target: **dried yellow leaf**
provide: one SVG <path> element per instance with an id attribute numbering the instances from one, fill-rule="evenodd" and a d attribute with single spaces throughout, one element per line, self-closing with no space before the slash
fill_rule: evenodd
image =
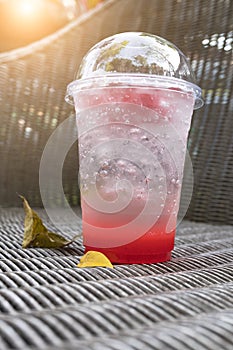
<path id="1" fill-rule="evenodd" d="M 113 268 L 113 266 L 110 261 L 104 254 L 97 251 L 88 251 L 87 253 L 82 256 L 78 265 L 77 266 L 82 268 L 89 267 L 106 267 Z"/>
<path id="2" fill-rule="evenodd" d="M 22 246 L 24 248 L 34 247 L 39 248 L 59 248 L 64 247 L 68 245 L 74 241 L 79 235 L 75 236 L 72 240 L 68 240 L 59 234 L 49 231 L 44 225 L 41 219 L 35 211 L 30 208 L 28 201 L 24 197 L 19 195 L 19 196 L 23 201 L 24 208 L 25 212 L 24 229 L 24 234 Z"/>

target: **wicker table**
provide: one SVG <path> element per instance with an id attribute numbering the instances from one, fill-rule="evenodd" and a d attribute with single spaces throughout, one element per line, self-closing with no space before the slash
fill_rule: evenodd
<path id="1" fill-rule="evenodd" d="M 70 248 L 56 250 L 46 249 L 21 249 L 23 230 L 23 210 L 18 209 L 1 209 L 0 260 L 0 349 L 47 349 L 121 349 L 125 350 L 146 349 L 232 349 L 233 343 L 232 333 L 233 327 L 233 226 L 216 226 L 185 221 L 179 226 L 174 253 L 171 261 L 165 263 L 146 265 L 115 265 L 114 269 L 96 268 L 81 269 L 76 266 L 83 252 L 82 241 L 74 242 Z M 44 212 L 39 210 L 40 215 L 45 218 Z M 70 237 L 77 232 L 69 232 Z"/>
<path id="2" fill-rule="evenodd" d="M 192 200 L 186 217 L 193 222 L 183 222 L 179 227 L 172 261 L 155 265 L 117 265 L 113 270 L 101 268 L 81 269 L 76 267 L 83 252 L 81 241 L 64 250 L 21 249 L 23 230 L 23 211 L 19 209 L 0 209 L 0 350 L 10 349 L 33 350 L 68 349 L 93 350 L 206 349 L 214 350 L 233 349 L 233 226 L 223 226 L 227 223 L 233 225 L 233 195 L 232 80 L 233 1 L 227 0 L 107 0 L 99 7 L 82 16 L 52 35 L 29 46 L 0 55 L 0 113 L 1 127 L 0 206 L 9 207 L 20 205 L 15 192 L 25 195 L 32 206 L 42 206 L 39 188 L 39 166 L 42 153 L 49 138 L 58 125 L 75 112 L 64 100 L 66 86 L 72 80 L 83 56 L 91 46 L 107 36 L 126 31 L 142 31 L 162 36 L 177 45 L 190 59 L 198 84 L 202 87 L 206 105 L 194 116 L 189 137 L 189 150 L 194 170 L 194 186 Z M 75 207 L 78 203 L 76 148 L 74 147 L 67 158 L 63 179 L 65 191 L 71 205 Z M 78 233 L 67 225 L 63 231 L 71 237 Z M 60 202 L 56 191 L 51 194 L 51 203 Z M 198 223 L 194 222 L 222 222 L 222 226 Z M 45 213 L 41 210 L 40 214 L 46 219 Z"/>

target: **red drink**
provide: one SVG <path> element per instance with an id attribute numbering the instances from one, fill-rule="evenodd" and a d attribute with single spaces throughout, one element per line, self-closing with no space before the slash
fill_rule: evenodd
<path id="1" fill-rule="evenodd" d="M 83 225 L 85 252 L 92 250 L 97 250 L 105 254 L 112 262 L 125 263 L 154 263 L 169 260 L 171 256 L 171 252 L 174 246 L 175 228 L 168 234 L 166 234 L 166 227 L 170 217 L 162 217 L 141 237 L 130 243 L 118 247 L 108 248 L 96 247 L 96 245 L 92 246 L 88 245 L 89 238 L 95 238 L 96 244 L 98 239 L 95 235 L 95 229 L 89 227 L 88 222 L 90 222 L 90 218 L 92 218 L 91 223 L 94 227 L 102 228 L 105 221 L 109 221 L 109 216 L 107 215 L 99 217 L 98 213 L 94 213 L 83 200 L 82 203 Z M 132 236 L 132 227 L 130 227 L 125 229 L 125 235 Z M 100 239 L 109 239 L 106 235 L 105 230 L 103 230 L 103 237 Z M 118 225 L 121 227 L 120 214 L 118 220 Z M 141 232 L 145 227 L 140 228 L 137 227 Z"/>
<path id="2" fill-rule="evenodd" d="M 148 87 L 108 87 L 86 90 L 75 95 L 78 129 L 80 131 L 79 140 L 81 191 L 84 244 L 87 250 L 97 250 L 105 254 L 112 262 L 131 263 L 148 263 L 169 260 L 174 246 L 175 231 L 185 153 L 185 144 L 189 128 L 194 101 L 193 95 L 176 87 L 174 81 L 174 86 L 168 89 Z M 124 180 L 128 181 L 134 189 L 129 190 L 128 185 L 123 181 L 123 187 L 115 187 Z M 118 209 L 107 210 L 118 201 Z M 94 159 L 95 169 L 90 168 L 90 159 Z M 150 155 L 144 156 L 146 148 Z M 120 158 L 116 150 L 120 148 Z M 87 176 L 91 171 L 95 176 Z M 141 220 L 133 221 L 141 215 Z M 143 212 L 147 203 L 149 207 Z M 126 153 L 130 147 L 132 152 Z M 150 190 L 152 195 L 147 195 Z M 103 206 L 99 207 L 102 200 Z"/>
<path id="3" fill-rule="evenodd" d="M 83 59 L 77 79 L 68 86 L 67 101 L 75 103 L 79 141 L 80 180 L 81 200 L 83 219 L 83 237 L 86 250 L 96 250 L 105 254 L 112 262 L 125 263 L 149 263 L 169 260 L 173 248 L 186 149 L 187 138 L 194 106 L 201 107 L 200 88 L 192 83 L 192 73 L 186 58 L 176 46 L 161 38 L 150 34 L 129 32 L 115 35 L 102 41 L 92 48 Z"/>

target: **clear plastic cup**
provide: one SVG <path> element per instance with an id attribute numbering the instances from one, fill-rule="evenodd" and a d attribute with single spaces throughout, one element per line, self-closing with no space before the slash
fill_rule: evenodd
<path id="1" fill-rule="evenodd" d="M 128 32 L 118 34 L 103 40 L 94 46 L 83 59 L 76 80 L 68 85 L 66 100 L 75 105 L 79 142 L 80 185 L 83 228 L 83 240 L 86 250 L 96 250 L 105 254 L 113 263 L 151 263 L 169 260 L 173 249 L 179 205 L 187 140 L 193 109 L 202 107 L 201 89 L 195 84 L 191 69 L 185 56 L 175 45 L 157 36 L 139 32 Z"/>

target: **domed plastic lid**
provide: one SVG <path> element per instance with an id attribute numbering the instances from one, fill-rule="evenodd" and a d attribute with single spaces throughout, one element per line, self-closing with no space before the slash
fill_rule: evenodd
<path id="1" fill-rule="evenodd" d="M 77 80 L 68 86 L 66 99 L 69 103 L 76 89 L 80 89 L 80 83 L 88 82 L 90 78 L 95 79 L 98 77 L 105 77 L 105 83 L 107 76 L 111 79 L 119 80 L 121 75 L 123 80 L 129 73 L 131 82 L 133 77 L 137 80 L 138 76 L 146 76 L 150 75 L 150 82 L 154 77 L 154 80 L 166 82 L 166 86 L 171 79 L 179 80 L 179 85 L 186 82 L 185 86 L 192 90 L 196 97 L 195 108 L 201 107 L 203 103 L 201 96 L 201 90 L 194 82 L 195 80 L 191 68 L 185 55 L 172 43 L 158 36 L 141 32 L 125 32 L 109 37 L 101 41 L 94 46 L 90 50 L 83 59 L 76 77 Z"/>

